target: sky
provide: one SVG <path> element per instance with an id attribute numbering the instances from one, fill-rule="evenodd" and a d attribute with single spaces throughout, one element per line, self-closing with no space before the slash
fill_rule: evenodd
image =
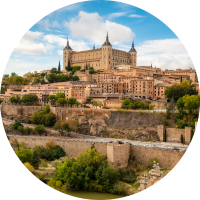
<path id="1" fill-rule="evenodd" d="M 184 69 L 193 68 L 193 64 L 184 46 L 178 38 L 162 21 L 145 11 L 134 6 L 118 2 L 104 1 L 90 1 L 73 4 L 70 5 L 57 10 L 49 14 L 34 25 L 26 32 L 13 51 L 10 57 L 5 70 L 4 74 L 10 74 L 15 71 L 18 75 L 22 75 L 28 72 L 39 71 L 47 69 L 57 68 L 60 60 L 62 69 L 63 62 L 62 51 L 66 44 L 67 38 L 68 36 L 70 45 L 74 51 L 79 51 L 92 49 L 94 44 L 96 48 L 100 48 L 105 41 L 107 32 L 113 48 L 128 51 L 130 50 L 133 39 L 137 53 L 137 66 L 147 66 L 151 65 L 165 69 L 175 69 L 180 68 Z"/>

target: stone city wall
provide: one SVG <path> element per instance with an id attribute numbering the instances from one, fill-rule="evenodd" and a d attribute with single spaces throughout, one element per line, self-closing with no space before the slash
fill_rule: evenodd
<path id="1" fill-rule="evenodd" d="M 122 145 L 116 146 L 115 143 L 109 143 L 97 142 L 81 139 L 67 139 L 52 137 L 25 136 L 13 135 L 8 135 L 10 141 L 15 140 L 15 139 L 19 142 L 25 142 L 29 148 L 33 148 L 37 145 L 45 146 L 49 139 L 53 139 L 57 145 L 59 145 L 63 148 L 67 155 L 72 156 L 77 156 L 80 152 L 84 152 L 85 148 L 90 148 L 93 144 L 97 151 L 100 151 L 103 155 L 107 156 L 108 160 L 115 166 L 125 166 L 127 161 L 128 161 L 129 155 L 134 156 L 137 161 L 145 165 L 149 165 L 152 158 L 156 157 L 160 164 L 161 168 L 166 169 L 171 169 L 177 164 L 184 154 L 184 151 L 181 151 L 158 149 L 130 145 L 129 143 Z M 114 144 L 114 148 L 112 148 L 113 146 Z M 130 155 L 129 153 L 130 150 Z"/>
<path id="2" fill-rule="evenodd" d="M 130 153 L 130 143 L 120 144 L 117 142 L 113 142 L 115 143 L 107 143 L 107 157 L 108 163 L 114 166 L 115 167 L 121 166 L 122 167 L 127 167 Z"/>
<path id="3" fill-rule="evenodd" d="M 145 165 L 150 165 L 150 161 L 151 159 L 156 157 L 157 158 L 161 168 L 166 169 L 171 169 L 177 164 L 184 154 L 185 153 L 184 151 L 180 151 L 170 150 L 158 148 L 151 148 L 140 146 L 132 146 L 131 144 L 130 151 L 130 155 L 135 157 L 136 160 L 141 163 Z"/>

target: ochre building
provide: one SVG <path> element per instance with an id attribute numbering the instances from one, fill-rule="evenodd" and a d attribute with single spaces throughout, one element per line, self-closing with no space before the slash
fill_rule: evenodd
<path id="1" fill-rule="evenodd" d="M 82 69 L 87 69 L 88 67 L 92 67 L 95 69 L 93 70 L 111 69 L 120 65 L 125 65 L 136 66 L 137 60 L 137 52 L 134 47 L 134 42 L 132 43 L 132 47 L 129 52 L 123 51 L 117 49 L 113 49 L 111 43 L 109 42 L 108 33 L 106 39 L 106 40 L 102 46 L 103 47 L 95 49 L 95 45 L 92 50 L 80 51 L 81 52 L 73 51 L 69 44 L 68 38 L 67 40 L 67 44 L 66 46 L 63 50 L 63 70 L 66 71 L 65 67 L 68 66 L 68 62 L 70 61 L 70 65 L 73 66 L 81 66 Z"/>

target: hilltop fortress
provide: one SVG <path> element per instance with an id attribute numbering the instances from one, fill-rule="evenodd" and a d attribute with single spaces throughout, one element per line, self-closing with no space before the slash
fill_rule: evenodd
<path id="1" fill-rule="evenodd" d="M 69 40 L 67 38 L 67 44 L 63 50 L 63 70 L 66 71 L 65 67 L 68 66 L 68 61 L 70 61 L 71 66 L 81 66 L 81 69 L 86 69 L 87 65 L 94 68 L 94 70 L 99 70 L 112 69 L 112 67 L 116 67 L 119 65 L 127 65 L 127 69 L 130 69 L 130 66 L 136 66 L 137 60 L 137 52 L 134 47 L 134 43 L 133 41 L 132 46 L 129 52 L 123 51 L 117 49 L 113 49 L 111 44 L 109 40 L 108 33 L 107 34 L 106 40 L 103 44 L 101 48 L 99 48 L 95 49 L 95 45 L 92 50 L 80 51 L 81 52 L 73 51 L 69 44 Z"/>

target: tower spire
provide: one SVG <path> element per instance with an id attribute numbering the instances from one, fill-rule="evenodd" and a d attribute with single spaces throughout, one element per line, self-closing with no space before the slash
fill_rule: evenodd
<path id="1" fill-rule="evenodd" d="M 67 44 L 64 49 L 72 49 L 69 44 L 69 40 L 67 36 Z"/>
<path id="2" fill-rule="evenodd" d="M 109 43 L 108 34 L 108 30 L 107 33 L 106 40 L 103 45 L 111 45 L 110 41 Z"/>
<path id="3" fill-rule="evenodd" d="M 94 50 L 95 48 L 95 42 L 93 48 Z"/>
<path id="4" fill-rule="evenodd" d="M 132 47 L 129 52 L 134 51 L 136 52 L 134 45 L 134 39 L 133 37 L 132 46 Z"/>

